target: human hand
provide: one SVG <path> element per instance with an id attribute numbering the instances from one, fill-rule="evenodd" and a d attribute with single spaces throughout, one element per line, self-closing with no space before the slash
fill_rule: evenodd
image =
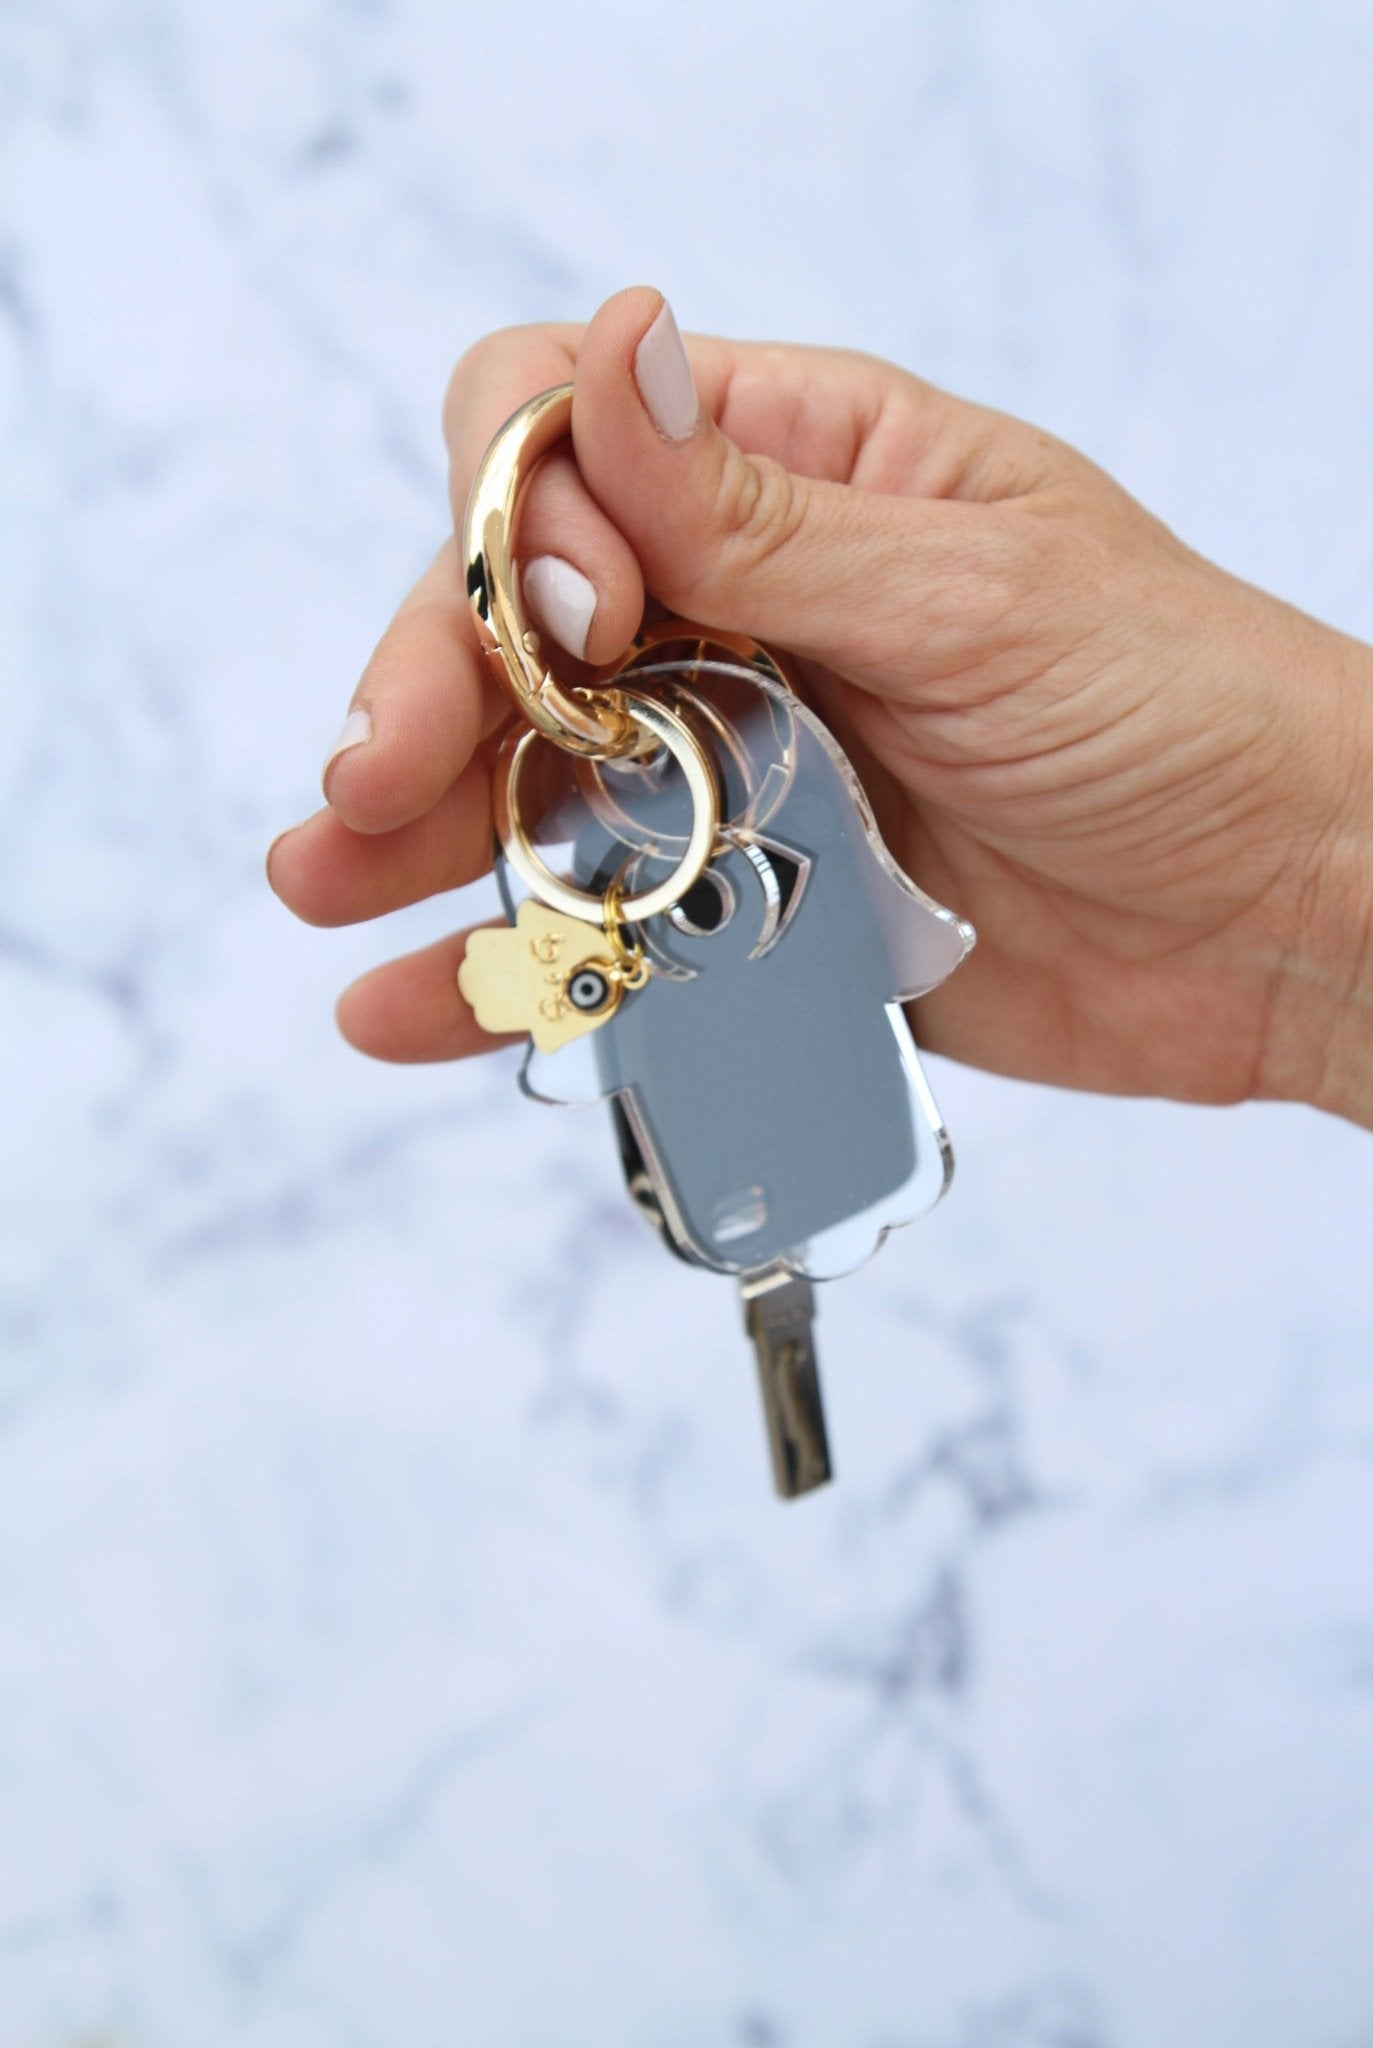
<path id="1" fill-rule="evenodd" d="M 1259 1095 L 1306 1099 L 1373 1124 L 1373 653 L 1201 560 L 1082 456 L 1031 426 L 950 397 L 887 363 L 851 353 L 693 337 L 688 363 L 660 295 L 638 288 L 611 298 L 588 326 L 529 327 L 487 337 L 456 368 L 444 410 L 457 522 L 478 460 L 499 424 L 535 391 L 573 381 L 573 444 L 545 459 L 526 493 L 519 542 L 528 604 L 548 634 L 598 665 L 621 653 L 639 624 L 647 590 L 672 612 L 788 650 L 806 692 L 856 764 L 893 854 L 923 888 L 977 925 L 978 949 L 915 1014 L 921 1044 L 993 1070 L 1062 1085 L 1221 1103 Z M 326 808 L 273 845 L 268 872 L 283 901 L 312 923 L 350 923 L 474 879 L 491 861 L 490 758 L 509 709 L 479 651 L 451 539 L 386 631 L 358 686 L 346 744 L 325 768 Z M 490 1045 L 456 992 L 464 935 L 372 971 L 340 999 L 340 1028 L 358 1048 L 392 1060 L 457 1057 Z"/>

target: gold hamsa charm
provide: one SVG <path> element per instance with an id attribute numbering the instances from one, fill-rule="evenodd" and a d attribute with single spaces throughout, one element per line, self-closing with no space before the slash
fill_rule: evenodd
<path id="1" fill-rule="evenodd" d="M 552 1053 L 606 1021 L 618 1007 L 626 986 L 636 985 L 614 956 L 603 930 L 529 899 L 520 903 L 514 926 L 473 931 L 458 976 L 458 986 L 483 1029 L 494 1034 L 528 1032 L 540 1052 Z"/>

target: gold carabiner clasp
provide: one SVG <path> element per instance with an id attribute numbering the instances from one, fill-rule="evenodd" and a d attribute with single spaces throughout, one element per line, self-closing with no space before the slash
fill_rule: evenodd
<path id="1" fill-rule="evenodd" d="M 463 539 L 466 586 L 481 643 L 522 713 L 537 730 L 568 752 L 588 758 L 614 758 L 633 754 L 649 743 L 617 690 L 588 690 L 560 683 L 543 656 L 540 639 L 525 613 L 514 556 L 515 530 L 520 494 L 537 460 L 570 431 L 572 387 L 567 384 L 541 394 L 522 406 L 496 434 L 476 472 L 467 504 Z"/>

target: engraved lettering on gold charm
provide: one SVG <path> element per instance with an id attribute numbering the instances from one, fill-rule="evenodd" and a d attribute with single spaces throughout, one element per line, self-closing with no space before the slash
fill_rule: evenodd
<path id="1" fill-rule="evenodd" d="M 637 972 L 638 956 L 615 957 L 605 931 L 528 899 L 519 905 L 515 927 L 484 929 L 472 933 L 458 975 L 458 986 L 483 1029 L 494 1034 L 528 1032 L 541 1052 L 553 1052 L 608 1020 L 618 1007 L 627 988 L 641 986 L 644 976 Z"/>

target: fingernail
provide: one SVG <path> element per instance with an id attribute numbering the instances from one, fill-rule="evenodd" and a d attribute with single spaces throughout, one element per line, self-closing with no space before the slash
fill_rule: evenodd
<path id="1" fill-rule="evenodd" d="M 543 555 L 531 560 L 522 571 L 524 594 L 547 628 L 564 648 L 577 659 L 584 658 L 587 639 L 596 608 L 597 596 L 594 584 L 571 563 L 557 556 Z"/>
<path id="2" fill-rule="evenodd" d="M 293 826 L 285 829 L 274 838 L 266 852 L 264 867 L 269 886 L 275 890 L 275 884 L 272 875 L 272 863 L 278 848 L 285 838 L 299 827 Z"/>
<path id="3" fill-rule="evenodd" d="M 699 405 L 690 367 L 673 312 L 666 301 L 638 344 L 633 361 L 634 378 L 643 403 L 660 435 L 672 442 L 684 440 L 693 432 L 699 415 Z"/>
<path id="4" fill-rule="evenodd" d="M 372 734 L 372 721 L 370 712 L 365 707 L 358 707 L 349 712 L 343 723 L 336 741 L 326 760 L 325 767 L 326 771 L 339 754 L 369 740 Z"/>

